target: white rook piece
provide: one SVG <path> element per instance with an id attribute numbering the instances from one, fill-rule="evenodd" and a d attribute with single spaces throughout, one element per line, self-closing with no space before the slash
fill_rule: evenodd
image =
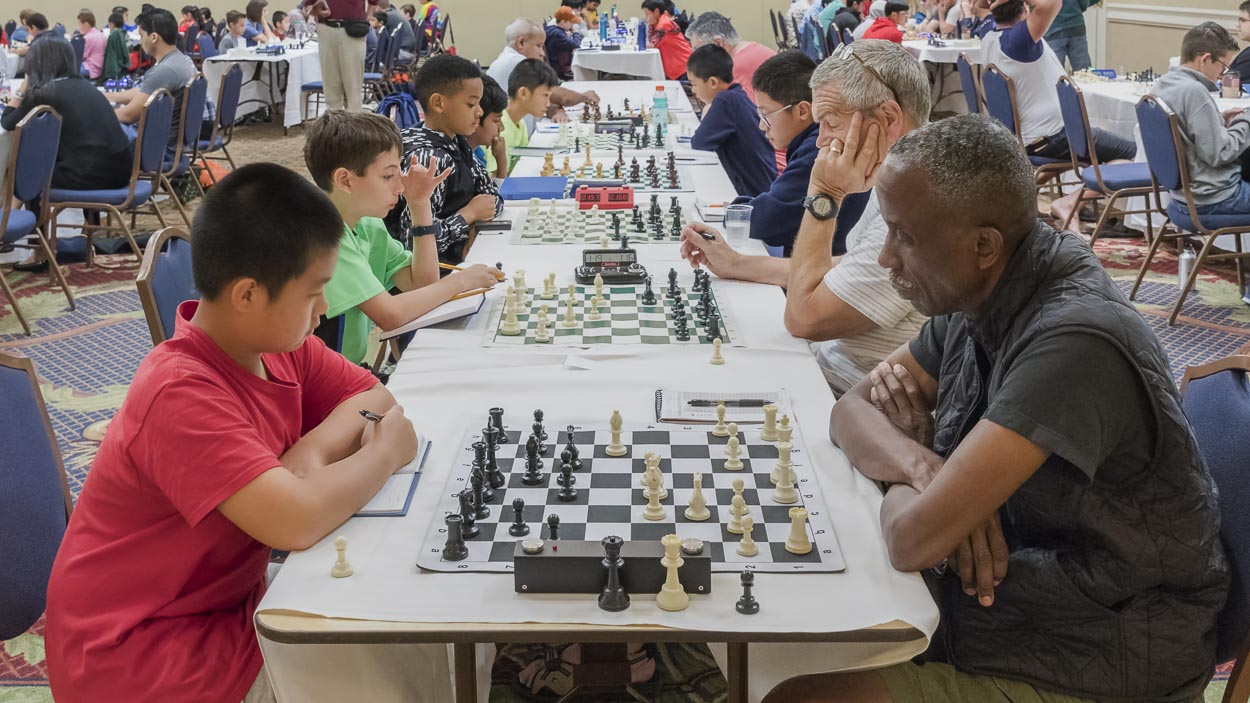
<path id="1" fill-rule="evenodd" d="M 685 562 L 680 555 L 680 538 L 675 534 L 664 535 L 661 540 L 665 554 L 661 561 L 667 572 L 666 580 L 657 596 L 656 602 L 658 607 L 667 611 L 681 611 L 689 606 L 689 598 L 679 581 L 678 570 Z"/>
<path id="2" fill-rule="evenodd" d="M 778 408 L 775 404 L 768 404 L 763 407 L 764 418 L 764 422 L 760 437 L 762 440 L 772 442 L 778 440 L 778 434 L 776 424 Z"/>
<path id="3" fill-rule="evenodd" d="M 789 516 L 791 520 L 791 529 L 790 534 L 785 543 L 785 550 L 795 554 L 808 554 L 813 547 L 807 532 L 806 522 L 808 515 L 807 510 L 801 507 L 796 507 L 789 510 Z"/>
<path id="4" fill-rule="evenodd" d="M 331 570 L 331 576 L 338 578 L 344 578 L 353 575 L 354 571 L 353 567 L 347 562 L 345 554 L 347 543 L 347 539 L 343 536 L 338 536 L 334 542 L 337 554 L 336 561 Z"/>
<path id="5" fill-rule="evenodd" d="M 609 426 L 611 438 L 609 443 L 605 449 L 605 453 L 609 456 L 614 457 L 619 457 L 627 455 L 627 449 L 621 441 L 621 436 L 623 424 L 622 418 L 618 410 L 614 410 L 610 420 Z"/>

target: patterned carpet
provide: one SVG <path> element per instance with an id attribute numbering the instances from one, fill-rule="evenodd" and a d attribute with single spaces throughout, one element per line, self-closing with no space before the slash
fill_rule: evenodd
<path id="1" fill-rule="evenodd" d="M 134 371 L 151 344 L 133 282 L 134 271 L 84 271 L 81 265 L 70 265 L 68 276 L 78 298 L 78 310 L 68 312 L 63 295 L 46 287 L 46 276 L 5 272 L 17 291 L 34 332 L 26 338 L 6 303 L 0 302 L 0 350 L 28 355 L 35 361 L 42 389 L 64 458 L 72 492 L 78 493 L 111 416 L 120 405 Z M 1170 251 L 1162 253 L 1148 275 L 1138 302 L 1139 310 L 1159 336 L 1168 351 L 1177 380 L 1187 365 L 1203 363 L 1228 355 L 1250 342 L 1250 308 L 1240 301 L 1231 268 L 1206 268 L 1175 327 L 1166 322 L 1177 293 L 1176 260 Z M 0 646 L 0 703 L 22 703 L 52 700 L 47 688 L 42 621 L 27 633 Z M 232 150 L 238 162 L 273 161 L 302 170 L 302 133 L 297 128 L 289 138 L 280 138 L 279 128 L 265 125 L 241 129 Z M 1095 247 L 1111 275 L 1127 292 L 1144 252 L 1142 241 L 1109 239 L 1098 242 Z M 662 654 L 666 662 L 689 662 L 676 665 L 693 678 L 708 669 L 702 652 Z M 709 684 L 688 696 L 665 696 L 666 700 L 716 700 L 716 685 Z M 1207 692 L 1207 701 L 1219 701 L 1228 672 L 1222 670 Z"/>

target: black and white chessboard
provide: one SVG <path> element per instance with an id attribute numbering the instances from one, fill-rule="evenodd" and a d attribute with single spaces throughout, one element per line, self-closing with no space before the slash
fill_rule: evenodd
<path id="1" fill-rule="evenodd" d="M 454 562 L 441 557 L 446 538 L 445 515 L 459 512 L 457 493 L 469 487 L 474 443 L 482 439 L 481 431 L 467 431 L 417 560 L 420 568 L 436 571 L 512 572 L 516 539 L 507 532 L 514 519 L 512 502 L 516 497 L 525 500 L 523 514 L 533 536 L 549 539 L 548 515 L 559 515 L 559 539 L 597 541 L 611 534 L 629 540 L 659 541 L 666 534 L 702 540 L 715 572 L 737 572 L 748 566 L 762 572 L 838 572 L 846 569 L 837 538 L 797 427 L 792 439 L 792 462 L 798 481 L 799 503 L 785 505 L 772 502 L 770 473 L 779 455 L 775 444 L 760 439 L 761 428 L 738 429 L 743 470 L 731 471 L 724 469 L 727 437 L 714 437 L 710 426 L 626 425 L 621 437 L 628 453 L 619 459 L 606 456 L 610 435 L 606 424 L 575 426 L 573 436 L 584 468 L 574 473 L 577 498 L 571 502 L 559 502 L 552 467 L 568 439 L 568 433 L 549 423 L 546 452 L 542 454 L 544 483 L 530 486 L 521 482 L 525 467 L 525 441 L 530 433 L 511 429 L 505 416 L 507 442 L 498 446 L 497 462 L 507 481 L 488 504 L 490 516 L 476 520 L 480 535 L 467 540 L 468 558 Z M 735 479 L 744 480 L 743 498 L 755 523 L 751 535 L 760 548 L 757 557 L 742 557 L 735 552 L 741 537 L 726 530 Z M 669 516 L 654 522 L 642 516 L 647 503 L 641 481 L 647 452 L 658 453 L 669 497 L 661 501 Z M 791 529 L 789 509 L 801 506 L 808 511 L 807 531 L 814 548 L 804 556 L 788 552 L 784 546 Z M 703 491 L 711 517 L 699 523 L 683 515 L 691 497 L 694 473 L 703 473 Z"/>
<path id="2" fill-rule="evenodd" d="M 590 319 L 589 302 L 595 295 L 594 286 L 575 284 L 574 324 L 567 327 L 564 320 L 568 296 L 568 286 L 558 289 L 554 299 L 542 299 L 540 286 L 527 288 L 526 301 L 517 317 L 521 332 L 515 336 L 501 333 L 504 310 L 504 296 L 498 296 L 493 304 L 484 346 L 574 346 L 642 344 L 712 344 L 707 322 L 693 312 L 702 294 L 692 286 L 680 286 L 687 313 L 689 340 L 678 340 L 672 300 L 665 294 L 667 286 L 656 281 L 654 290 L 657 305 L 649 306 L 642 304 L 643 286 L 603 286 L 603 296 L 608 305 L 599 309 L 600 320 Z M 708 304 L 718 319 L 718 333 L 723 345 L 742 346 L 739 333 L 729 309 L 716 294 L 713 283 Z M 547 307 L 549 343 L 536 340 L 539 312 L 543 305 Z"/>
<path id="3" fill-rule="evenodd" d="M 633 210 L 581 210 L 574 201 L 531 201 L 524 214 L 524 223 L 514 232 L 512 244 L 574 244 L 607 247 L 620 242 L 620 236 L 628 237 L 631 244 L 644 244 L 650 242 L 680 242 L 680 231 L 690 220 L 674 196 L 670 196 L 668 206 L 662 207 L 657 204 L 653 207 L 644 204 L 636 205 Z M 619 232 L 613 222 L 614 215 L 620 220 Z"/>

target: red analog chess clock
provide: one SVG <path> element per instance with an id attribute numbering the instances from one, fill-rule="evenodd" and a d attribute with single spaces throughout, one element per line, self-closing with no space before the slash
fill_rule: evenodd
<path id="1" fill-rule="evenodd" d="M 592 187 L 582 186 L 577 189 L 577 199 L 580 210 L 588 210 L 597 205 L 601 211 L 612 210 L 629 210 L 633 208 L 634 202 L 634 192 L 632 188 L 625 186 Z"/>

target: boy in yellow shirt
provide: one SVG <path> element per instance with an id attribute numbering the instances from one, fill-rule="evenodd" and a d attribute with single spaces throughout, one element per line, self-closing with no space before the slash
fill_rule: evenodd
<path id="1" fill-rule="evenodd" d="M 530 129 L 524 117 L 530 116 L 536 119 L 545 116 L 552 89 L 559 85 L 559 78 L 549 64 L 539 59 L 526 59 L 517 64 L 508 80 L 508 105 L 502 116 L 503 127 L 502 138 L 510 155 L 515 148 L 528 146 Z M 520 157 L 509 155 L 508 171 L 510 171 Z M 494 172 L 495 166 L 492 156 L 488 155 L 487 169 Z"/>

